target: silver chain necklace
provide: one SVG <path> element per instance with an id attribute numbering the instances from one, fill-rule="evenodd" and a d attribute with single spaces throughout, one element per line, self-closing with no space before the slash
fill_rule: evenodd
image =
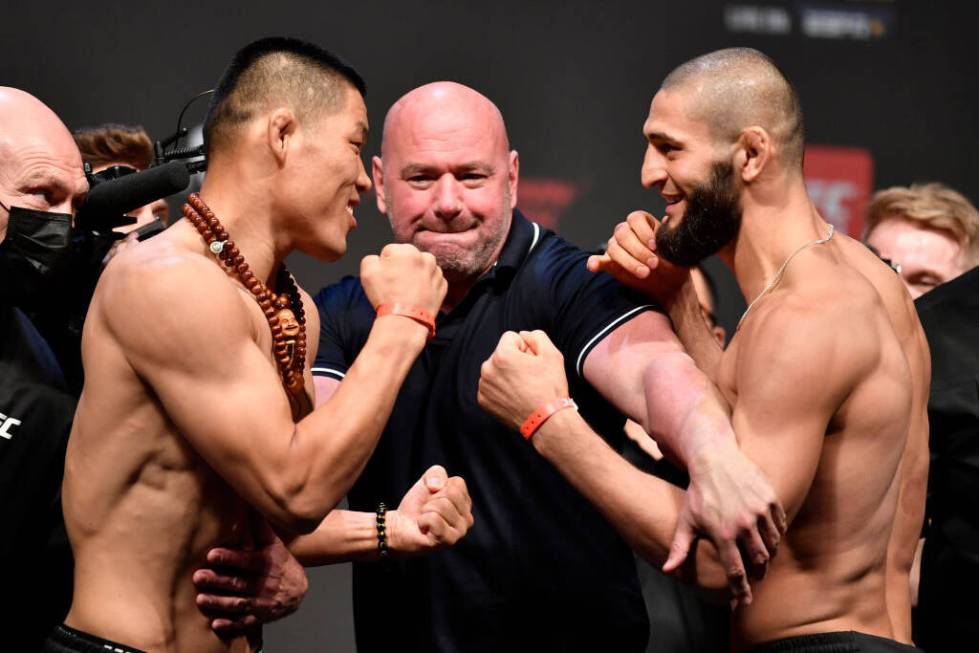
<path id="1" fill-rule="evenodd" d="M 815 246 L 827 243 L 832 239 L 835 232 L 834 225 L 830 224 L 828 235 L 824 238 L 813 240 L 801 246 L 786 258 L 772 279 L 751 303 L 750 303 L 741 317 L 734 331 L 737 332 L 753 307 L 759 300 L 777 286 L 781 279 L 788 265 L 795 256 L 808 249 Z"/>

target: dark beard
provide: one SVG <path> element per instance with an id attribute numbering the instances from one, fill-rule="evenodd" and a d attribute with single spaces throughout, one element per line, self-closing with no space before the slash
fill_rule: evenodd
<path id="1" fill-rule="evenodd" d="M 694 186 L 687 195 L 687 207 L 682 217 L 656 231 L 656 253 L 675 265 L 692 267 L 720 250 L 737 236 L 740 226 L 742 213 L 738 203 L 738 192 L 733 182 L 733 166 L 728 162 L 718 162 L 713 164 L 709 181 L 705 184 Z"/>

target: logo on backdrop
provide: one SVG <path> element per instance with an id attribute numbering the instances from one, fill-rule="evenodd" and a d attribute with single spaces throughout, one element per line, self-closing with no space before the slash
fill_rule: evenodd
<path id="1" fill-rule="evenodd" d="M 809 38 L 840 40 L 875 41 L 889 36 L 897 19 L 893 0 L 872 0 L 870 4 L 856 0 L 845 3 L 822 0 L 807 2 L 782 0 L 779 6 L 770 0 L 765 4 L 725 3 L 722 18 L 725 27 L 729 32 L 782 36 L 791 35 L 794 31 Z"/>
<path id="2" fill-rule="evenodd" d="M 857 239 L 861 237 L 868 203 L 873 189 L 873 157 L 867 149 L 824 145 L 810 145 L 805 149 L 804 174 L 809 194 L 822 216 L 839 230 Z"/>
<path id="3" fill-rule="evenodd" d="M 536 222 L 548 229 L 557 230 L 563 213 L 582 193 L 584 189 L 584 184 L 556 178 L 532 178 L 522 177 L 519 182 L 518 197 L 519 208 Z"/>

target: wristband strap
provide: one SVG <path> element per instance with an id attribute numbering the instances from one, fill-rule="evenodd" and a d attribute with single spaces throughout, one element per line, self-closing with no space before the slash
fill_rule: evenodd
<path id="1" fill-rule="evenodd" d="M 547 403 L 533 412 L 525 421 L 519 429 L 524 438 L 529 441 L 542 424 L 554 414 L 559 411 L 568 408 L 572 408 L 578 411 L 578 405 L 569 397 L 557 399 Z"/>
<path id="2" fill-rule="evenodd" d="M 376 317 L 382 317 L 388 315 L 398 315 L 407 317 L 427 327 L 429 331 L 429 339 L 434 338 L 436 331 L 435 319 L 432 314 L 421 308 L 409 305 L 398 303 L 388 303 L 377 306 Z"/>
<path id="3" fill-rule="evenodd" d="M 382 501 L 378 506 L 376 513 L 376 525 L 378 545 L 378 554 L 380 559 L 386 559 L 389 553 L 386 540 L 386 506 Z"/>

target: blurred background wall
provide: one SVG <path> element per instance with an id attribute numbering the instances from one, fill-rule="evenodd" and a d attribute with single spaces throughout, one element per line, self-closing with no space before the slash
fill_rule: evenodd
<path id="1" fill-rule="evenodd" d="M 806 116 L 808 184 L 825 217 L 858 237 L 864 204 L 874 189 L 917 181 L 941 180 L 979 202 L 975 147 L 979 136 L 975 3 L 967 2 L 854 1 L 670 2 L 655 0 L 474 3 L 445 0 L 329 2 L 283 0 L 259 5 L 221 0 L 208 2 L 54 3 L 6 1 L 0 17 L 0 84 L 26 89 L 51 106 L 72 129 L 109 121 L 144 125 L 155 139 L 173 133 L 180 108 L 195 94 L 212 87 L 235 50 L 261 35 L 284 34 L 314 41 L 345 56 L 366 77 L 372 133 L 365 154 L 377 154 L 384 111 L 405 91 L 429 81 L 449 78 L 475 87 L 499 104 L 521 161 L 519 204 L 525 213 L 585 248 L 597 247 L 628 212 L 641 207 L 658 215 L 664 206 L 656 194 L 641 188 L 638 175 L 644 147 L 640 128 L 662 76 L 684 60 L 717 48 L 739 45 L 756 47 L 773 57 L 797 86 Z M 266 651 L 353 651 L 349 570 L 342 565 L 310 571 L 311 591 L 298 615 L 268 629 Z M 310 292 L 356 270 L 360 256 L 377 251 L 391 236 L 386 220 L 376 212 L 372 195 L 362 203 L 347 257 L 330 267 L 294 254 L 289 267 Z M 722 278 L 719 316 L 730 332 L 744 305 L 731 279 L 715 261 L 708 267 Z M 191 107 L 186 122 L 201 121 L 204 103 Z"/>

